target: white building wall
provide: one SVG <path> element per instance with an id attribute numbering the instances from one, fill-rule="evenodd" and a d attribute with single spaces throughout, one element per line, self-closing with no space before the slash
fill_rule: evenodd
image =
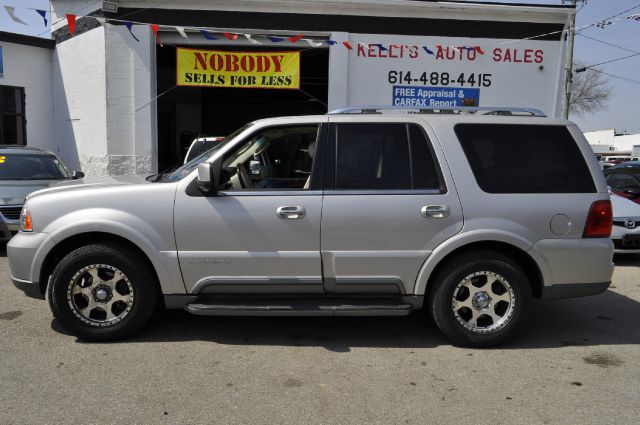
<path id="1" fill-rule="evenodd" d="M 632 151 L 634 145 L 640 145 L 640 134 L 633 134 L 631 135 L 624 135 L 616 136 L 614 141 L 615 145 L 618 150 L 627 151 Z"/>
<path id="2" fill-rule="evenodd" d="M 595 153 L 620 152 L 631 152 L 634 145 L 640 145 L 640 134 L 624 135 L 616 135 L 614 129 L 603 130 L 583 133 L 588 141 Z"/>
<path id="3" fill-rule="evenodd" d="M 140 42 L 135 41 L 124 27 L 108 25 L 75 36 L 57 45 L 53 63 L 53 91 L 55 106 L 55 140 L 65 161 L 73 168 L 81 168 L 88 176 L 117 175 L 154 172 L 157 167 L 156 118 L 155 104 L 152 100 L 155 96 L 155 63 L 153 43 L 145 27 L 134 27 Z"/>
<path id="4" fill-rule="evenodd" d="M 607 130 L 603 130 L 583 133 L 586 139 L 587 139 L 590 145 L 613 145 L 614 143 L 615 132 L 612 128 Z"/>
<path id="5" fill-rule="evenodd" d="M 52 137 L 53 123 L 53 110 L 51 64 L 53 53 L 52 49 L 24 45 L 5 42 L 0 42 L 3 49 L 4 69 L 4 75 L 0 80 L 0 85 L 24 87 L 25 91 L 26 135 L 27 145 L 46 148 L 56 151 L 56 144 Z"/>
<path id="6" fill-rule="evenodd" d="M 108 164 L 107 157 L 106 94 L 105 31 L 100 27 L 74 37 L 57 45 L 53 61 L 53 93 L 55 141 L 65 162 L 72 168 L 81 168 L 88 176 L 103 175 L 107 174 Z"/>
<path id="7" fill-rule="evenodd" d="M 116 175 L 153 172 L 157 167 L 156 117 L 155 100 L 155 49 L 149 28 L 142 26 L 133 27 L 134 34 L 141 41 L 136 41 L 125 27 L 109 25 L 106 29 L 106 98 L 107 108 L 108 174 Z"/>

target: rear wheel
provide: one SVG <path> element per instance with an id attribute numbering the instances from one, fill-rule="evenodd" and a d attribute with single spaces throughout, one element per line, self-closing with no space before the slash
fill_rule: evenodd
<path id="1" fill-rule="evenodd" d="M 49 302 L 54 316 L 64 328 L 79 338 L 87 340 L 104 341 L 120 339 L 130 335 L 139 329 L 148 321 L 157 303 L 157 296 L 155 278 L 138 254 L 125 246 L 110 244 L 95 244 L 79 248 L 66 255 L 54 270 L 48 290 Z"/>
<path id="2" fill-rule="evenodd" d="M 478 251 L 464 254 L 451 261 L 437 276 L 436 285 L 428 299 L 429 309 L 436 324 L 442 333 L 458 345 L 473 347 L 486 347 L 499 345 L 513 337 L 528 314 L 531 301 L 531 288 L 527 277 L 514 261 L 500 253 L 491 251 Z"/>

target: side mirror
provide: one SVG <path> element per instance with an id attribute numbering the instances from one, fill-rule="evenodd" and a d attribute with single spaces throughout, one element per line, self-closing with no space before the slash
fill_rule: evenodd
<path id="1" fill-rule="evenodd" d="M 75 180 L 76 179 L 81 179 L 85 177 L 85 174 L 81 171 L 73 171 L 71 174 L 71 178 Z"/>
<path id="2" fill-rule="evenodd" d="M 217 194 L 220 181 L 222 158 L 218 158 L 212 162 L 204 162 L 198 165 L 197 172 L 197 185 L 200 191 L 211 196 Z"/>

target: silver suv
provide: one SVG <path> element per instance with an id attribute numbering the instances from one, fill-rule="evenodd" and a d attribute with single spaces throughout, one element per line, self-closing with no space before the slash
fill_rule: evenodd
<path id="1" fill-rule="evenodd" d="M 158 304 L 199 315 L 237 315 L 400 316 L 425 307 L 440 330 L 456 344 L 468 346 L 493 346 L 516 334 L 534 299 L 547 300 L 596 294 L 606 290 L 612 277 L 611 206 L 605 181 L 597 161 L 580 130 L 571 122 L 547 118 L 536 110 L 470 108 L 383 111 L 374 107 L 344 109 L 326 115 L 267 119 L 248 124 L 209 151 L 171 173 L 143 178 L 115 178 L 73 187 L 53 187 L 29 195 L 21 216 L 21 231 L 7 244 L 13 283 L 29 295 L 43 299 L 45 292 L 54 315 L 65 329 L 85 340 L 113 340 L 131 335 L 147 322 Z"/>

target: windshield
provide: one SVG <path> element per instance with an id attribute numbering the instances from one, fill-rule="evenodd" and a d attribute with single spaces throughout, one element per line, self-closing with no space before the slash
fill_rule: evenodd
<path id="1" fill-rule="evenodd" d="M 66 168 L 55 156 L 45 155 L 3 153 L 0 156 L 0 180 L 60 180 L 70 178 L 70 174 Z"/>
<path id="2" fill-rule="evenodd" d="M 207 160 L 216 152 L 248 128 L 253 125 L 253 123 L 249 123 L 231 134 L 223 141 L 215 145 L 208 150 L 167 175 L 162 177 L 159 181 L 166 182 L 174 182 L 180 180 L 189 174 L 201 163 Z"/>
<path id="3" fill-rule="evenodd" d="M 197 139 L 192 143 L 191 147 L 188 152 L 185 162 L 186 163 L 192 160 L 196 157 L 207 151 L 224 140 L 223 138 L 216 138 L 216 140 Z"/>

